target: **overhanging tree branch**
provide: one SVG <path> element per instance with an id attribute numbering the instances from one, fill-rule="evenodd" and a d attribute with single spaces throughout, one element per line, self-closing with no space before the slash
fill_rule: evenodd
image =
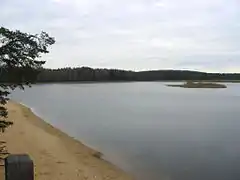
<path id="1" fill-rule="evenodd" d="M 8 96 L 12 90 L 18 87 L 24 89 L 24 85 L 30 85 L 36 81 L 37 75 L 40 71 L 39 70 L 46 61 L 41 61 L 36 59 L 42 56 L 41 54 L 49 53 L 48 48 L 51 44 L 52 46 L 55 42 L 55 38 L 49 36 L 46 32 L 42 32 L 39 34 L 34 34 L 36 35 L 26 33 L 16 30 L 15 32 L 3 27 L 0 27 L 0 131 L 4 132 L 5 128 L 13 123 L 6 121 L 6 120 L 8 114 L 7 110 L 4 106 L 8 100 Z"/>

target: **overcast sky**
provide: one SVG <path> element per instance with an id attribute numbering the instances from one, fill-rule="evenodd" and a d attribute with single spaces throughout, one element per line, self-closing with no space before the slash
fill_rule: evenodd
<path id="1" fill-rule="evenodd" d="M 32 33 L 38 33 L 44 30 L 56 38 L 56 44 L 51 47 L 50 52 L 44 59 L 47 60 L 45 67 L 55 68 L 69 66 L 83 66 L 130 69 L 136 70 L 157 69 L 188 69 L 219 72 L 219 71 L 230 72 L 240 72 L 240 0 L 40 0 L 0 0 L 0 21 L 2 26 L 13 29 L 18 29 Z"/>

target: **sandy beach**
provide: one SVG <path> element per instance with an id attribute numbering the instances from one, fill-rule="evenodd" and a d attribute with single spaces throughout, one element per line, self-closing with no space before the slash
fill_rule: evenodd
<path id="1" fill-rule="evenodd" d="M 93 155 L 97 152 L 78 141 L 50 125 L 32 113 L 32 111 L 28 108 L 15 102 L 10 101 L 7 105 L 9 113 L 9 119 L 13 121 L 14 125 L 8 128 L 5 133 L 1 135 L 1 141 L 6 141 L 7 151 L 12 154 L 28 153 L 34 162 L 35 168 L 35 180 L 104 180 L 128 180 L 133 179 L 132 177 L 110 163 L 96 157 Z M 1 169 L 0 180 L 4 179 L 4 171 L 2 166 Z"/>

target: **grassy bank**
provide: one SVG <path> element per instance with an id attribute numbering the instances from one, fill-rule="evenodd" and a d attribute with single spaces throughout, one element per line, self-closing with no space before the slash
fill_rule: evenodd
<path id="1" fill-rule="evenodd" d="M 35 165 L 35 180 L 77 180 L 81 179 L 83 180 L 87 179 L 92 180 L 105 180 L 109 179 L 114 180 L 130 180 L 132 177 L 110 163 L 102 159 L 101 158 L 102 154 L 88 147 L 59 130 L 50 125 L 32 113 L 30 109 L 24 106 L 14 102 L 10 102 L 6 105 L 9 111 L 9 119 L 13 120 L 14 124 L 12 127 L 8 128 L 6 132 L 2 135 L 1 140 L 6 142 L 7 150 L 12 154 L 28 153 L 33 160 Z M 3 167 L 0 168 L 0 180 L 4 180 Z"/>

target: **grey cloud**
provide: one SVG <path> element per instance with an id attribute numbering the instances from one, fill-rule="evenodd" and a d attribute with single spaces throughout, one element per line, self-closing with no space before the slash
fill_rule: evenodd
<path id="1" fill-rule="evenodd" d="M 204 0 L 200 1 L 182 0 L 118 0 L 114 1 L 110 0 L 44 0 L 40 1 L 34 0 L 4 0 L 0 2 L 0 20 L 4 26 L 29 32 L 35 33 L 44 30 L 56 37 L 57 43 L 51 48 L 51 54 L 43 57 L 47 60 L 46 66 L 51 67 L 75 66 L 80 65 L 87 65 L 95 67 L 102 66 L 118 68 L 135 69 L 177 68 L 192 68 L 202 70 L 209 70 L 218 68 L 220 70 L 231 70 L 233 66 L 240 68 L 239 60 L 240 54 L 240 33 L 239 35 L 240 26 L 238 22 L 240 15 L 238 8 L 240 4 L 238 0 Z"/>

